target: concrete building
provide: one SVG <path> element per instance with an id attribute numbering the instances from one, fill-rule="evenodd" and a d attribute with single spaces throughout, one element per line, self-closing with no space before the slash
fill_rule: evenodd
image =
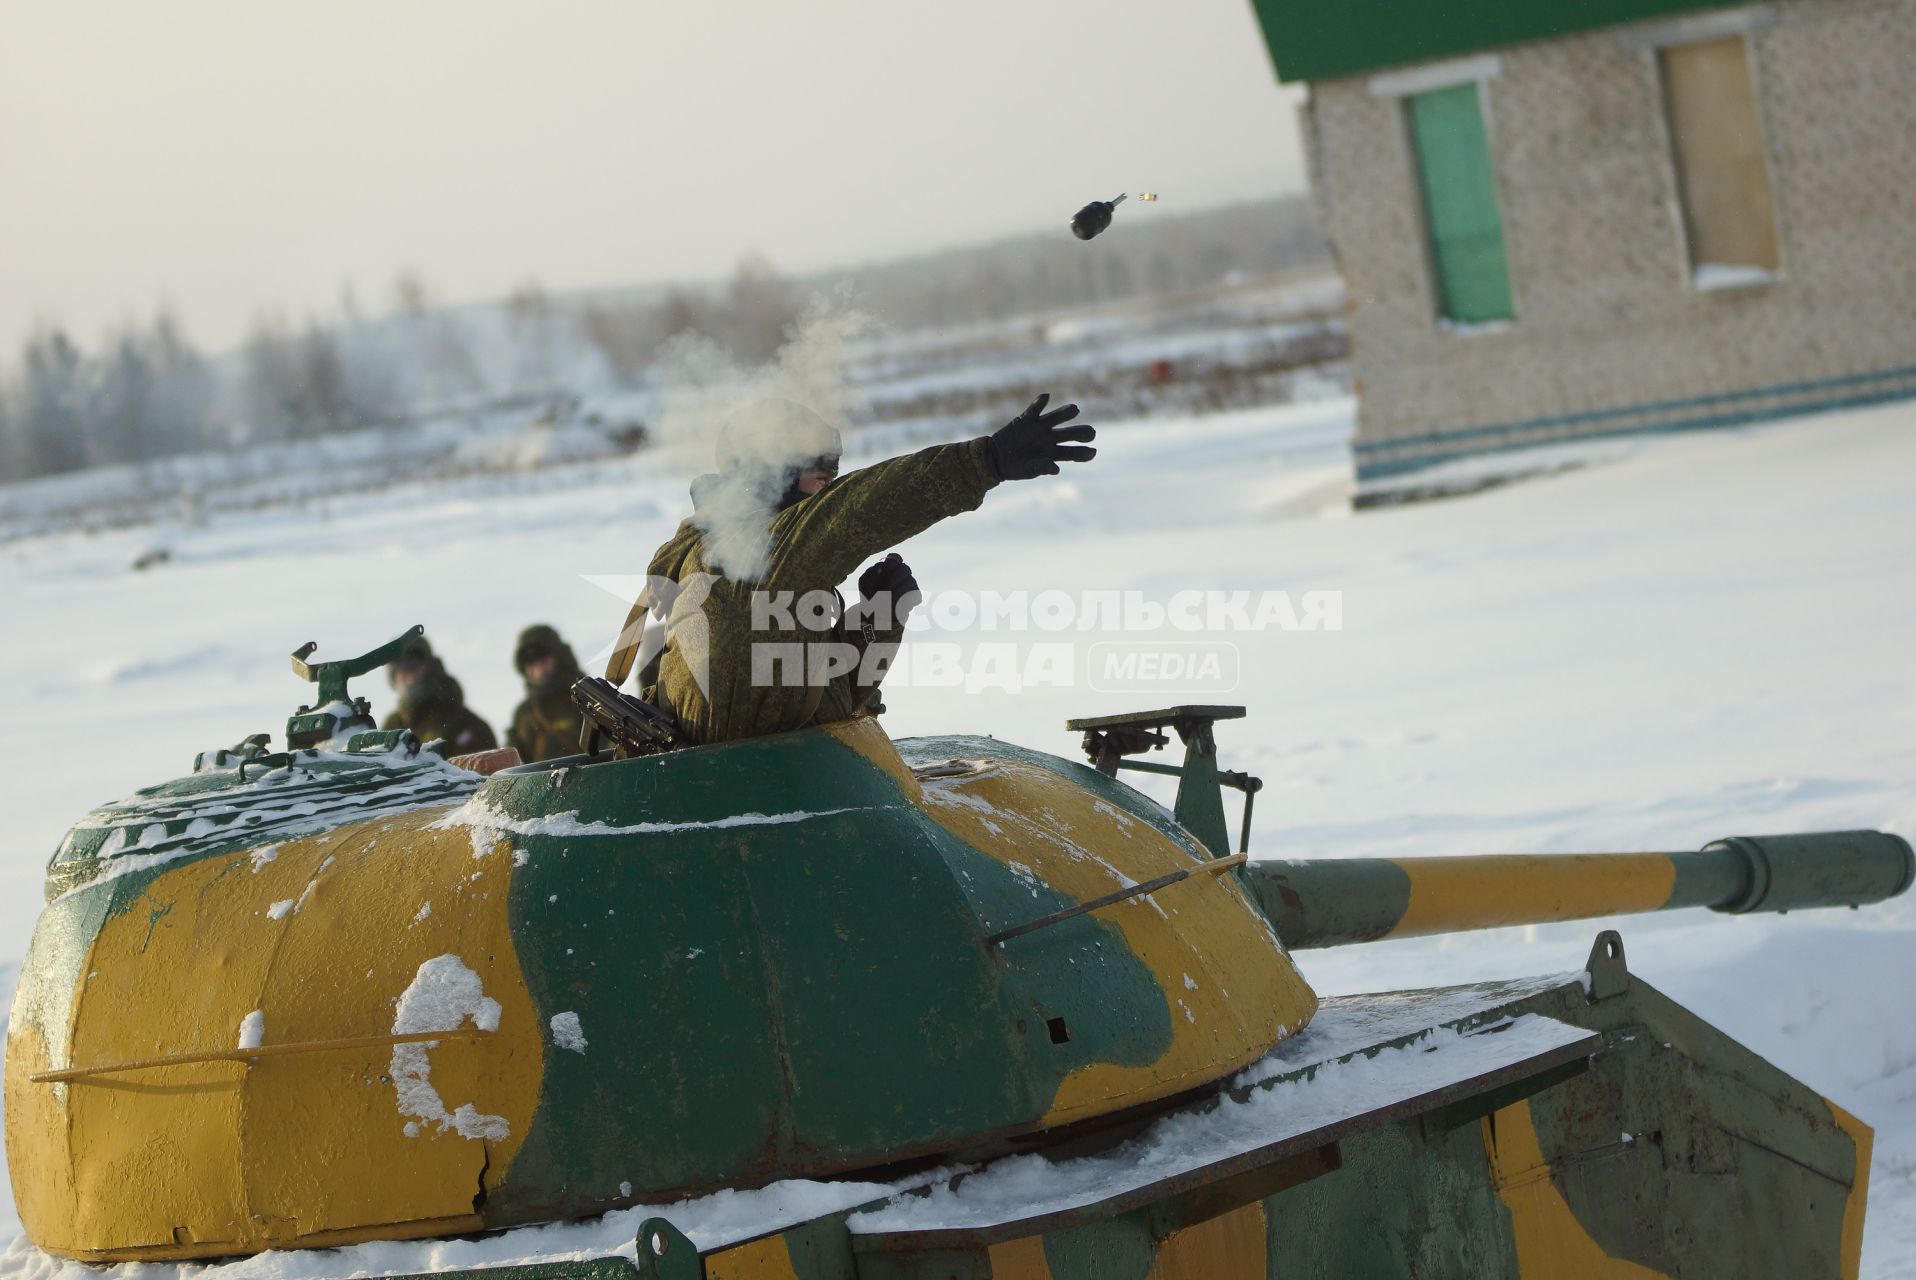
<path id="1" fill-rule="evenodd" d="M 1314 194 L 1352 297 L 1349 321 L 1360 404 L 1356 456 L 1363 479 L 1485 450 L 1563 438 L 1718 425 L 1916 394 L 1916 0 L 1785 0 L 1761 6 L 1702 6 L 1677 0 L 1464 0 L 1443 6 L 1423 0 L 1253 0 L 1281 80 L 1309 85 L 1302 119 Z"/>

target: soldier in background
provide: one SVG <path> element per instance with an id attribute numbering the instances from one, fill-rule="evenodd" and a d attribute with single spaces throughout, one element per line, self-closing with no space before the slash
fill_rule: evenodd
<path id="1" fill-rule="evenodd" d="M 579 753 L 582 717 L 569 692 L 582 673 L 572 650 L 550 625 L 538 624 L 526 628 L 519 636 L 513 660 L 525 683 L 526 696 L 515 712 L 507 734 L 506 745 L 516 749 L 526 764 Z"/>
<path id="2" fill-rule="evenodd" d="M 382 723 L 382 730 L 409 729 L 423 742 L 443 740 L 450 744 L 449 755 L 460 755 L 493 749 L 497 745 L 495 735 L 486 722 L 465 705 L 462 687 L 448 672 L 424 635 L 410 639 L 398 658 L 388 666 L 389 683 L 397 695 L 397 707 Z"/>

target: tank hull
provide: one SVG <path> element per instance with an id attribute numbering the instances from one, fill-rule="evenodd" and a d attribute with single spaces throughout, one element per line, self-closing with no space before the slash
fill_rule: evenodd
<path id="1" fill-rule="evenodd" d="M 1121 1132 L 1052 1142 L 1040 1167 L 1024 1156 L 889 1185 L 829 1183 L 801 1194 L 842 1201 L 835 1211 L 797 1216 L 777 1191 L 695 1200 L 644 1218 L 627 1214 L 597 1254 L 572 1252 L 582 1238 L 511 1232 L 486 1246 L 501 1263 L 467 1270 L 468 1280 L 1264 1280 L 1306 1275 L 1400 1278 L 1463 1275 L 1501 1280 L 1718 1275 L 1777 1279 L 1858 1274 L 1871 1140 L 1869 1128 L 1625 971 L 1619 943 L 1607 935 L 1586 974 L 1327 999 L 1308 1031 L 1285 1042 L 1226 1089 Z M 350 1250 L 305 1274 L 346 1276 L 392 1261 Z"/>
<path id="2" fill-rule="evenodd" d="M 1870 1128 L 1623 970 L 1620 946 L 1581 977 L 1326 999 L 1313 1028 L 1269 1059 L 1274 1108 L 1292 1114 L 1239 1141 L 1173 1140 L 1187 1121 L 1245 1106 L 1246 1088 L 1165 1119 L 1107 1156 L 1116 1165 L 1147 1149 L 1162 1157 L 1148 1175 L 1071 1202 L 1074 1168 L 1099 1157 L 1079 1150 L 1054 1165 L 1058 1204 L 991 1205 L 991 1167 L 971 1176 L 983 1192 L 895 1196 L 874 1209 L 819 1220 L 769 1238 L 709 1247 L 688 1276 L 870 1280 L 989 1276 L 1014 1280 L 1270 1280 L 1301 1275 L 1378 1277 L 1469 1276 L 1504 1280 L 1701 1275 L 1853 1277 L 1858 1274 L 1871 1145 Z M 674 1275 L 640 1243 L 639 1266 Z M 1320 1095 L 1340 1088 L 1351 1104 L 1342 1110 Z M 1407 1055 L 1398 1072 L 1383 1069 L 1393 1054 Z"/>

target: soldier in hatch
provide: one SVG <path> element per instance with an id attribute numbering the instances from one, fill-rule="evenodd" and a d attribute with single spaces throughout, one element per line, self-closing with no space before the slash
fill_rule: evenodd
<path id="1" fill-rule="evenodd" d="M 381 729 L 411 729 L 423 743 L 443 739 L 451 745 L 449 754 L 460 755 L 493 749 L 497 744 L 492 729 L 464 703 L 463 691 L 458 681 L 451 677 L 423 634 L 409 641 L 397 659 L 388 666 L 389 681 L 397 696 L 397 708 L 382 722 Z"/>
<path id="2" fill-rule="evenodd" d="M 860 575 L 861 603 L 847 615 L 825 621 L 803 604 L 835 589 L 862 561 L 950 516 L 975 509 L 998 483 L 1059 473 L 1061 463 L 1093 459 L 1094 427 L 1075 423 L 1075 404 L 1047 412 L 1048 396 L 1041 396 L 1012 422 L 989 436 L 918 451 L 837 478 L 839 433 L 807 409 L 787 401 L 761 401 L 720 435 L 717 473 L 693 482 L 695 512 L 660 549 L 647 570 L 654 583 L 633 607 L 606 676 L 620 685 L 638 660 L 647 613 L 665 617 L 665 646 L 641 671 L 640 694 L 674 716 L 690 744 L 721 742 L 849 718 L 871 704 L 881 663 L 777 662 L 797 641 L 811 653 L 847 652 L 878 656 L 895 647 L 918 586 L 901 557 L 889 556 Z"/>
<path id="3" fill-rule="evenodd" d="M 526 628 L 519 636 L 513 660 L 525 683 L 526 697 L 517 708 L 507 732 L 506 745 L 517 750 L 525 763 L 534 763 L 580 752 L 581 714 L 569 695 L 572 684 L 582 675 L 574 653 L 553 628 L 543 623 Z"/>

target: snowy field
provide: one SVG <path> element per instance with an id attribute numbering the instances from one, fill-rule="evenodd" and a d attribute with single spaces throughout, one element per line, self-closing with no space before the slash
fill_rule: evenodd
<path id="1" fill-rule="evenodd" d="M 1348 514 L 1350 402 L 1332 400 L 1201 418 L 1106 425 L 1099 461 L 1062 477 L 1009 487 L 903 548 L 928 590 L 1139 590 L 1160 601 L 1183 589 L 1341 591 L 1343 629 L 1168 637 L 1236 643 L 1244 668 L 1239 688 L 1198 700 L 1248 703 L 1251 719 L 1219 726 L 1225 764 L 1263 776 L 1252 850 L 1265 858 L 1691 848 L 1729 834 L 1869 827 L 1916 833 L 1916 404 L 1606 448 L 1595 465 L 1464 499 Z M 486 477 L 214 518 L 196 527 L 138 527 L 0 545 L 0 766 L 9 839 L 0 866 L 0 989 L 9 989 L 39 904 L 42 865 L 67 826 L 90 806 L 189 767 L 194 751 L 281 726 L 303 695 L 285 655 L 311 638 L 323 657 L 352 655 L 421 621 L 482 714 L 499 726 L 518 697 L 510 647 L 528 622 L 555 623 L 589 663 L 619 625 L 626 606 L 589 578 L 636 574 L 685 509 L 684 479 L 645 455 L 519 477 Z M 1304 971 L 1326 994 L 1447 983 L 1579 968 L 1598 928 L 1621 927 L 1633 971 L 1877 1127 L 1864 1274 L 1916 1278 L 1916 899 L 1869 909 L 1741 918 L 1691 912 L 1302 953 Z M 888 693 L 892 734 L 985 733 L 1069 755 L 1065 718 L 1158 706 L 1163 699 L 1078 688 L 968 689 L 905 687 Z M 0 1275 L 81 1275 L 16 1245 L 0 1257 Z M 264 1259 L 220 1270 L 227 1277 L 291 1274 Z M 128 564 L 156 545 L 173 558 L 143 573 Z M 384 710 L 383 682 L 362 689 Z"/>

